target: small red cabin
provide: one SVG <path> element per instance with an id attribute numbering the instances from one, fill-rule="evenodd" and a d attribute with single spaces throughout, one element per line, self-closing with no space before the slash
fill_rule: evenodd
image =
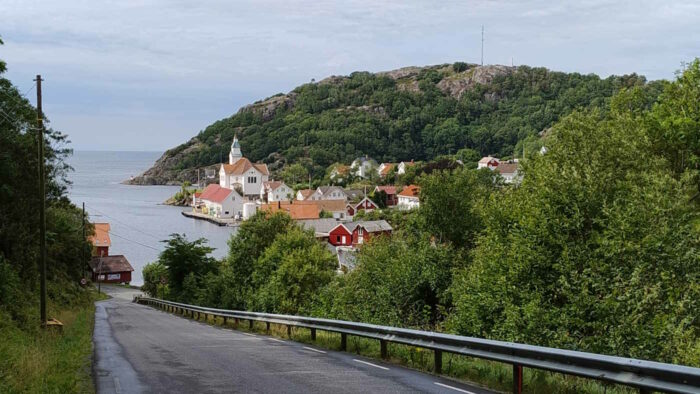
<path id="1" fill-rule="evenodd" d="M 331 245 L 336 246 L 348 246 L 352 245 L 353 241 L 353 233 L 341 223 L 329 232 L 328 240 Z"/>
<path id="2" fill-rule="evenodd" d="M 89 265 L 92 271 L 92 280 L 107 283 L 127 283 L 131 282 L 131 274 L 134 270 L 124 255 L 111 255 L 113 256 L 94 257 L 90 260 Z"/>
<path id="3" fill-rule="evenodd" d="M 362 210 L 370 211 L 376 209 L 378 209 L 378 206 L 373 201 L 366 197 L 365 197 L 357 204 L 354 206 L 356 212 Z"/>

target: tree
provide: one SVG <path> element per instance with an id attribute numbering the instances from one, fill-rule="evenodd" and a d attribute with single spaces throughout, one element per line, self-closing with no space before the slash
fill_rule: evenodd
<path id="1" fill-rule="evenodd" d="M 168 277 L 168 285 L 173 298 L 185 302 L 194 301 L 192 287 L 198 285 L 200 280 L 208 273 L 217 270 L 217 264 L 215 259 L 209 256 L 213 249 L 205 245 L 207 241 L 203 237 L 194 241 L 188 241 L 184 235 L 176 234 L 171 234 L 171 238 L 167 241 L 163 241 L 166 245 L 165 249 L 160 253 L 158 262 L 167 269 Z"/>
<path id="2" fill-rule="evenodd" d="M 283 170 L 281 175 L 284 181 L 290 184 L 295 185 L 308 179 L 308 170 L 304 166 L 299 163 L 295 163 L 285 167 Z"/>

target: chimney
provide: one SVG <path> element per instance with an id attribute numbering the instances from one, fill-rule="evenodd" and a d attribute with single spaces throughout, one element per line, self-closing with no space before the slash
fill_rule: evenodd
<path id="1" fill-rule="evenodd" d="M 278 209 L 281 209 L 281 201 L 278 200 Z"/>

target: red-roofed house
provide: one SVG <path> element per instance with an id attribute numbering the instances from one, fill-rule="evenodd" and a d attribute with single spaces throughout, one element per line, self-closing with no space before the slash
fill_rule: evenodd
<path id="1" fill-rule="evenodd" d="M 111 228 L 110 223 L 94 223 L 95 234 L 88 239 L 93 243 L 92 256 L 98 256 L 102 255 L 107 256 L 109 253 L 109 248 L 111 245 L 111 239 L 109 235 Z"/>
<path id="2" fill-rule="evenodd" d="M 203 205 L 202 209 L 202 213 L 218 218 L 230 218 L 236 216 L 241 217 L 243 209 L 244 199 L 234 190 L 222 187 L 216 184 L 209 184 L 202 192 L 199 198 Z"/>
<path id="3" fill-rule="evenodd" d="M 377 192 L 384 192 L 386 196 L 385 201 L 385 206 L 392 206 L 396 205 L 398 201 L 397 198 L 396 186 L 392 186 L 386 185 L 388 186 L 376 186 L 374 191 L 375 193 L 375 198 Z"/>
<path id="4" fill-rule="evenodd" d="M 381 163 L 377 169 L 378 173 L 378 174 L 381 178 L 385 178 L 391 171 L 393 169 L 396 167 L 396 163 Z"/>
<path id="5" fill-rule="evenodd" d="M 419 207 L 419 201 L 420 187 L 416 185 L 407 185 L 398 195 L 398 204 L 397 204 L 400 209 L 405 209 L 407 210 Z"/>

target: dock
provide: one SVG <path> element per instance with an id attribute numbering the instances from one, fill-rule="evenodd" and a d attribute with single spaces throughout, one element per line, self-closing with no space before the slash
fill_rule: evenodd
<path id="1" fill-rule="evenodd" d="M 236 227 L 240 225 L 240 221 L 236 221 L 235 219 L 231 218 L 218 218 L 214 217 L 204 214 L 196 212 L 190 211 L 181 211 L 182 215 L 191 218 L 200 220 L 204 220 L 220 226 L 225 226 Z"/>

